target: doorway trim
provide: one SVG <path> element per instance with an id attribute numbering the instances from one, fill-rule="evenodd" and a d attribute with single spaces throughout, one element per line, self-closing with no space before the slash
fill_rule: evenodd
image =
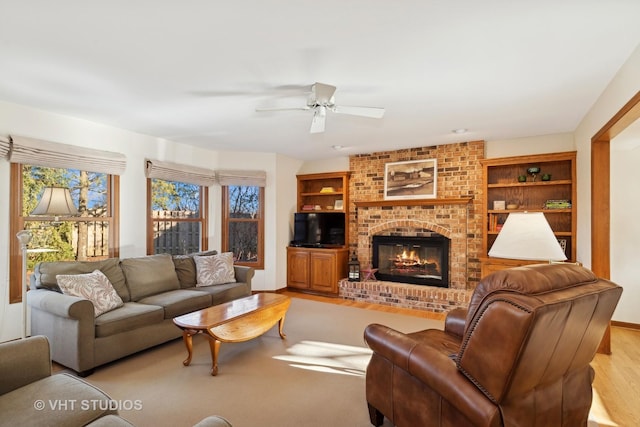
<path id="1" fill-rule="evenodd" d="M 631 124 L 640 118 L 640 90 L 592 137 L 591 142 L 591 269 L 598 277 L 610 279 L 610 146 L 612 140 Z M 611 354 L 610 328 L 608 328 L 597 352 Z"/>

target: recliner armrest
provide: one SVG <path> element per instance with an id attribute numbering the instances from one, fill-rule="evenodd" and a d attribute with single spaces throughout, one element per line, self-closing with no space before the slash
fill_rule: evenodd
<path id="1" fill-rule="evenodd" d="M 467 309 L 457 308 L 459 309 L 454 309 L 448 312 L 445 321 L 445 326 L 444 330 L 445 332 L 456 336 L 462 339 L 464 332 L 466 323 Z"/>
<path id="2" fill-rule="evenodd" d="M 371 350 L 395 364 L 403 369 L 408 370 L 409 358 L 413 349 L 418 344 L 413 338 L 403 333 L 383 325 L 377 324 L 370 324 L 365 328 L 364 337 L 366 342 Z"/>
<path id="3" fill-rule="evenodd" d="M 467 378 L 459 371 L 454 360 L 443 352 L 410 336 L 383 325 L 371 324 L 365 330 L 365 340 L 374 353 L 374 357 L 383 357 L 435 391 L 471 420 L 492 420 L 496 417 L 497 407 Z M 487 421 L 486 426 L 491 423 Z"/>
<path id="4" fill-rule="evenodd" d="M 480 425 L 491 425 L 491 420 L 495 419 L 499 410 L 481 391 L 481 390 L 459 371 L 454 360 L 428 345 L 418 345 L 413 351 L 410 358 L 408 372 L 431 389 L 435 391 L 470 420 L 484 420 Z"/>

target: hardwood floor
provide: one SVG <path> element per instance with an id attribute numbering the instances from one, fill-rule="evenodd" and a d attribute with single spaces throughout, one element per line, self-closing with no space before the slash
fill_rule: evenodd
<path id="1" fill-rule="evenodd" d="M 594 396 L 590 419 L 597 422 L 597 425 L 590 422 L 590 426 L 614 427 L 623 427 L 640 426 L 640 407 L 639 403 L 640 389 L 640 368 L 638 364 L 640 357 L 640 330 L 616 326 L 611 327 L 611 343 L 612 355 L 596 354 L 592 364 L 596 374 L 593 386 Z M 397 313 L 440 320 L 444 320 L 445 315 L 418 310 L 402 309 L 374 304 L 350 301 L 341 299 L 306 294 L 284 290 L 284 294 L 294 298 L 300 298 L 381 311 Z"/>

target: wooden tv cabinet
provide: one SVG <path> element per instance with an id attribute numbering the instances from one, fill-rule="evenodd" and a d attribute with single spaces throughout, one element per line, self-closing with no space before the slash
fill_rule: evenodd
<path id="1" fill-rule="evenodd" d="M 306 292 L 334 296 L 338 296 L 338 283 L 340 279 L 347 277 L 348 257 L 348 250 L 346 247 L 342 248 L 317 248 L 291 247 L 287 247 L 287 286 L 291 289 Z"/>

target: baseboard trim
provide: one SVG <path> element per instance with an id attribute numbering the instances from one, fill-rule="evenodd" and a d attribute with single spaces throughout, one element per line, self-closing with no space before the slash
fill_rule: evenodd
<path id="1" fill-rule="evenodd" d="M 634 323 L 615 321 L 611 320 L 611 326 L 621 327 L 631 329 L 640 330 L 640 324 Z"/>

